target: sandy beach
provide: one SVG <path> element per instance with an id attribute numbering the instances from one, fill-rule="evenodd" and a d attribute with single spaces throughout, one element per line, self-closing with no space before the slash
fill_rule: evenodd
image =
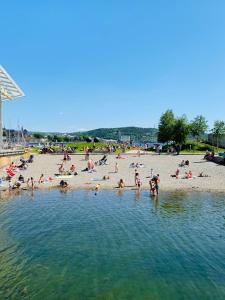
<path id="1" fill-rule="evenodd" d="M 78 174 L 66 180 L 71 188 L 80 188 L 89 189 L 93 188 L 99 183 L 101 189 L 108 189 L 117 188 L 119 179 L 123 178 L 126 186 L 125 189 L 132 189 L 136 188 L 134 182 L 134 176 L 135 168 L 130 167 L 130 163 L 140 163 L 144 166 L 138 169 L 142 184 L 141 189 L 149 189 L 149 177 L 151 173 L 151 169 L 153 169 L 153 174 L 160 174 L 160 190 L 174 190 L 225 191 L 225 186 L 224 182 L 225 176 L 225 167 L 214 163 L 203 160 L 203 155 L 181 155 L 177 156 L 170 155 L 144 154 L 139 157 L 136 153 L 123 154 L 124 159 L 117 159 L 115 154 L 108 155 L 107 165 L 100 166 L 96 166 L 96 171 L 91 173 L 80 171 L 87 167 L 87 162 L 84 158 L 84 155 L 71 155 L 71 160 L 64 163 L 64 169 L 69 170 L 72 164 L 75 164 Z M 20 174 L 24 175 L 25 180 L 32 176 L 36 182 L 35 186 L 40 189 L 48 189 L 58 186 L 60 181 L 55 175 L 58 171 L 59 165 L 63 160 L 63 155 L 35 155 L 33 163 L 28 164 L 28 170 L 18 171 L 12 181 L 15 182 Z M 182 160 L 189 160 L 190 163 L 189 167 L 180 167 L 180 178 L 176 179 L 169 175 L 174 174 L 179 165 Z M 44 174 L 44 178 L 52 177 L 54 181 L 50 182 L 47 179 L 45 183 L 38 184 L 38 180 L 41 174 Z M 191 170 L 193 173 L 194 179 L 183 179 L 185 172 Z M 90 155 L 90 159 L 96 162 L 103 156 L 101 155 Z M 197 177 L 201 171 L 210 177 Z M 118 162 L 118 173 L 115 173 L 115 163 Z M 109 176 L 109 180 L 103 180 L 103 176 Z M 21 186 L 26 188 L 26 183 Z M 6 174 L 2 170 L 1 175 Z"/>

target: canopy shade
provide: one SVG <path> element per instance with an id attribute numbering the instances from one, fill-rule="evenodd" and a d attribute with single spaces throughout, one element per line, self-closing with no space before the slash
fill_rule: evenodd
<path id="1" fill-rule="evenodd" d="M 24 96 L 24 94 L 23 92 L 10 76 L 4 69 L 1 65 L 0 68 L 0 97 L 2 101 L 7 100 L 12 100 L 18 97 L 20 97 Z"/>

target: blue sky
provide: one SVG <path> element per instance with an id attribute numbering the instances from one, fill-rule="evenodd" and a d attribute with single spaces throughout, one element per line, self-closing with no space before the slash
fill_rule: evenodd
<path id="1" fill-rule="evenodd" d="M 119 0 L 103 1 L 98 0 L 72 1 L 43 0 L 35 1 L 14 0 L 1 2 L 0 16 L 1 32 L 0 63 L 12 76 L 25 92 L 26 97 L 10 102 L 4 103 L 4 123 L 6 127 L 16 127 L 18 123 L 30 130 L 71 132 L 83 129 L 89 129 L 101 127 L 136 126 L 150 127 L 157 126 L 160 114 L 170 107 L 178 115 L 186 114 L 189 120 L 202 113 L 208 120 L 211 127 L 215 119 L 225 119 L 225 1 L 189 0 L 159 0 L 155 1 L 145 0 L 134 1 Z"/>

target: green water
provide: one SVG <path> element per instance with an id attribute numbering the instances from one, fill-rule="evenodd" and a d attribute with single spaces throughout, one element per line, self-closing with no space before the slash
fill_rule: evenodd
<path id="1" fill-rule="evenodd" d="M 65 193 L 53 192 L 38 192 L 32 196 L 28 194 L 11 199 L 0 201 L 0 299 L 136 299 L 201 299 L 225 300 L 225 195 L 205 193 L 161 193 L 158 199 L 151 199 L 147 191 L 140 194 L 130 191 L 120 194 L 114 191 L 101 191 L 97 195 L 89 191 L 77 191 Z"/>

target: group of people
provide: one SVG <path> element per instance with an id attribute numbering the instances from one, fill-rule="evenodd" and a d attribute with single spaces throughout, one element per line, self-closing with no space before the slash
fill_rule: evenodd
<path id="1" fill-rule="evenodd" d="M 190 164 L 189 160 L 182 160 L 180 164 L 178 165 L 181 167 L 189 166 Z"/>
<path id="2" fill-rule="evenodd" d="M 150 187 L 150 192 L 152 196 L 154 196 L 158 195 L 159 191 L 159 188 L 160 178 L 159 174 L 155 175 L 153 175 L 153 169 L 151 169 L 150 179 L 149 183 Z M 141 187 L 142 183 L 141 181 L 139 172 L 135 168 L 134 177 L 134 181 L 135 185 L 139 190 Z M 118 188 L 120 188 L 120 189 L 125 187 L 125 183 L 123 179 L 121 178 L 118 183 Z"/>
<path id="3" fill-rule="evenodd" d="M 78 173 L 77 173 L 75 164 L 72 164 L 70 168 L 68 168 L 70 169 L 66 171 L 64 167 L 64 162 L 63 162 L 61 163 L 60 164 L 60 165 L 58 169 L 59 174 L 62 175 L 78 175 Z"/>

